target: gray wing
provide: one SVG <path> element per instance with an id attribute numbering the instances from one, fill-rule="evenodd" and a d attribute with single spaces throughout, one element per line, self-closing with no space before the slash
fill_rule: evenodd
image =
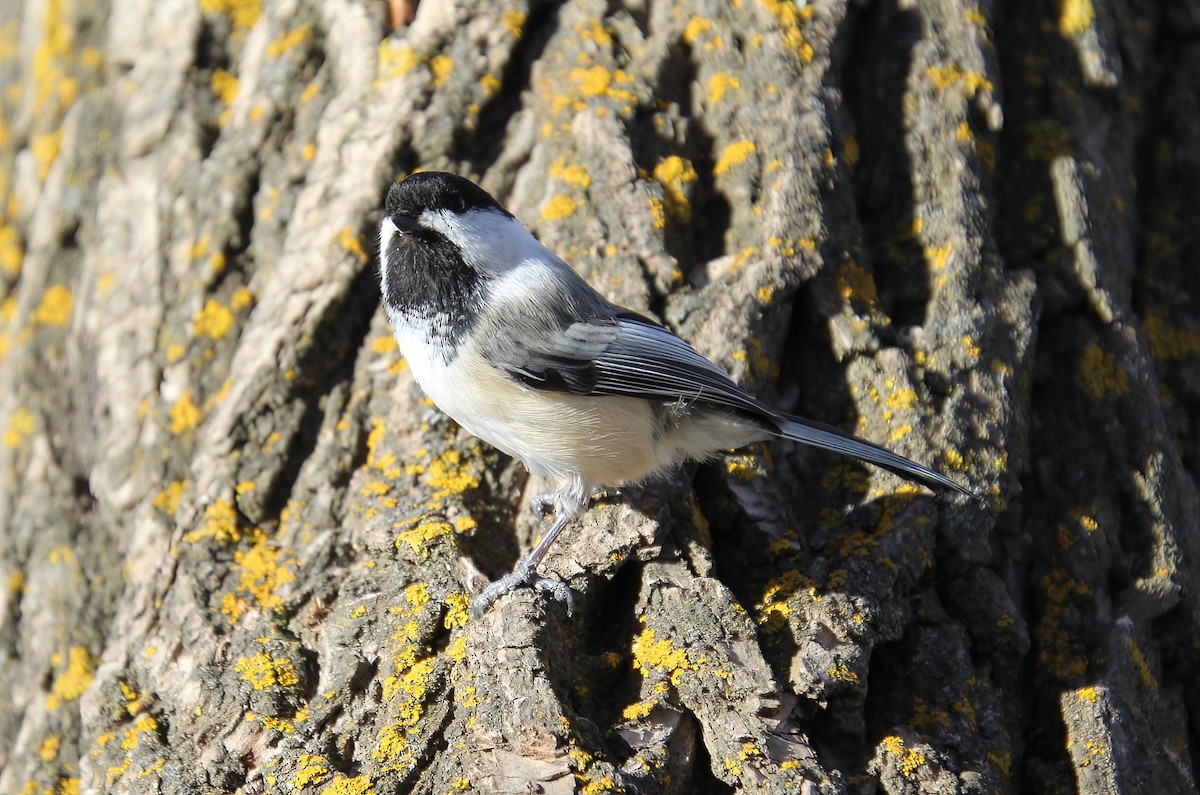
<path id="1" fill-rule="evenodd" d="M 621 311 L 614 315 L 571 324 L 549 338 L 549 344 L 540 350 L 508 348 L 502 367 L 510 376 L 531 387 L 587 395 L 623 395 L 662 401 L 696 403 L 730 410 L 786 438 L 865 461 L 936 490 L 948 488 L 970 495 L 969 491 L 940 473 L 830 425 L 775 411 L 737 387 L 722 370 L 694 350 L 688 343 L 650 320 L 630 312 Z"/>
<path id="2" fill-rule="evenodd" d="M 501 368 L 514 378 L 531 387 L 584 395 L 621 395 L 670 402 L 679 400 L 721 406 L 763 418 L 778 419 L 777 414 L 735 385 L 726 373 L 693 349 L 688 343 L 652 321 L 632 312 L 620 311 L 613 315 L 570 324 L 548 339 L 543 348 L 507 349 Z"/>

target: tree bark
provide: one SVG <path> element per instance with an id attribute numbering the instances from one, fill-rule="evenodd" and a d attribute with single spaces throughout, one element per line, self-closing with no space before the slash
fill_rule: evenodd
<path id="1" fill-rule="evenodd" d="M 347 0 L 4 0 L 0 8 L 0 670 L 0 793 L 671 793 L 1196 792 L 1200 546 L 1196 476 L 1200 443 L 1200 222 L 1200 4 L 1193 0 L 984 1 L 595 0 L 420 3 Z M 379 309 L 375 234 L 388 184 L 415 168 L 451 170 L 477 179 L 608 298 L 659 318 L 774 406 L 841 426 L 947 472 L 981 498 L 941 498 L 871 468 L 783 443 L 756 447 L 596 501 L 546 560 L 576 594 L 576 614 L 524 590 L 469 618 L 469 596 L 510 567 L 540 529 L 529 502 L 542 485 L 442 416 L 416 388 Z"/>

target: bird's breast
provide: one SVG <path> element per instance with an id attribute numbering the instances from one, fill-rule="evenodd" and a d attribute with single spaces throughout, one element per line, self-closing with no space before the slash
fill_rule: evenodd
<path id="1" fill-rule="evenodd" d="M 591 396 L 533 389 L 519 383 L 489 364 L 472 344 L 463 345 L 449 358 L 410 327 L 394 326 L 400 347 L 418 384 L 434 403 L 469 432 L 520 461 L 533 473 L 560 482 L 575 481 L 590 487 L 635 482 L 677 462 L 672 451 L 661 444 L 662 420 L 649 401 L 619 396 Z"/>

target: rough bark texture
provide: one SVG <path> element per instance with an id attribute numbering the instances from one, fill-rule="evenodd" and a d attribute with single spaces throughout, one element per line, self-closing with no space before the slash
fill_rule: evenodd
<path id="1" fill-rule="evenodd" d="M 1192 792 L 1200 740 L 1200 538 L 1195 480 L 1200 452 L 1200 222 L 1200 5 L 1194 0 L 882 0 L 731 0 L 422 1 L 410 26 L 404 0 L 2 0 L 0 21 L 0 793 L 336 793 L 573 792 Z M 841 425 L 948 472 L 983 495 L 979 502 L 939 499 L 881 472 L 784 444 L 754 449 L 597 503 L 547 560 L 578 594 L 576 617 L 524 591 L 469 621 L 468 594 L 509 567 L 537 529 L 521 469 L 459 430 L 422 398 L 395 349 L 378 303 L 373 235 L 388 183 L 419 166 L 475 176 L 606 295 L 663 320 L 775 405 Z"/>

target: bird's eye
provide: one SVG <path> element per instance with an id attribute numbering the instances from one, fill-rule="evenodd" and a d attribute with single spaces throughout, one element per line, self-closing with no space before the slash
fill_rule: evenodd
<path id="1" fill-rule="evenodd" d="M 466 203 L 465 198 L 461 195 L 456 195 L 451 198 L 449 205 L 450 209 L 457 214 L 460 214 L 466 211 Z"/>

